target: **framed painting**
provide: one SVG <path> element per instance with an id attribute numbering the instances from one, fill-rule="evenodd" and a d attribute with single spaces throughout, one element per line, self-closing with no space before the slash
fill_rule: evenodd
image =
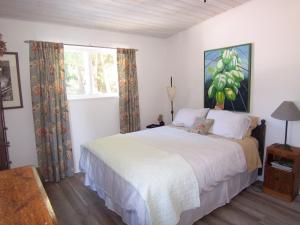
<path id="1" fill-rule="evenodd" d="M 251 56 L 252 44 L 245 44 L 206 51 L 204 53 L 204 106 L 208 108 L 223 109 L 233 111 L 246 112 L 250 112 L 250 92 L 251 70 Z"/>
<path id="2" fill-rule="evenodd" d="M 21 88 L 19 71 L 18 58 L 18 53 L 14 52 L 7 52 L 2 56 L 0 58 L 0 77 L 1 91 L 3 104 L 3 108 L 5 109 L 22 108 L 23 106 Z"/>

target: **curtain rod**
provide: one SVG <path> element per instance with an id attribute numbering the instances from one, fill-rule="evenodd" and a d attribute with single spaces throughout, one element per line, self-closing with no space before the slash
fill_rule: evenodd
<path id="1" fill-rule="evenodd" d="M 62 43 L 65 45 L 70 46 L 82 47 L 86 47 L 101 48 L 112 49 L 116 49 L 118 48 L 110 47 L 99 46 L 89 45 L 74 44 L 70 44 Z M 25 40 L 24 43 L 29 43 L 30 41 L 34 41 L 32 40 Z M 134 49 L 132 50 L 138 51 L 138 49 Z M 127 49 L 129 48 L 124 48 Z"/>

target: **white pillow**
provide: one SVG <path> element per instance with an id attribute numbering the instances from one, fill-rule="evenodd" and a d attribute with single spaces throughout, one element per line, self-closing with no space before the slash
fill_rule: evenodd
<path id="1" fill-rule="evenodd" d="M 251 119 L 246 115 L 235 113 L 229 111 L 221 110 L 210 110 L 207 115 L 207 119 L 213 119 L 214 123 L 209 132 L 211 133 L 229 138 L 239 139 L 243 139 L 244 138 L 251 123 Z"/>
<path id="2" fill-rule="evenodd" d="M 205 118 L 209 110 L 209 108 L 194 109 L 190 108 L 183 108 L 178 111 L 173 122 L 173 125 L 177 126 L 192 127 L 192 126 L 194 122 L 197 117 Z"/>

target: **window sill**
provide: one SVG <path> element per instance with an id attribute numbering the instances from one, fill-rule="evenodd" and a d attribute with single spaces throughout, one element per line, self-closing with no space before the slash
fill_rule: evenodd
<path id="1" fill-rule="evenodd" d="M 119 98 L 119 96 L 117 95 L 84 95 L 82 96 L 68 96 L 67 99 L 69 101 L 85 100 L 93 99 L 97 99 L 112 98 Z"/>

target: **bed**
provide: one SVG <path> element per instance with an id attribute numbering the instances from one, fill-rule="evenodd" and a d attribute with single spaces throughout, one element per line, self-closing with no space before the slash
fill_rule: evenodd
<path id="1" fill-rule="evenodd" d="M 252 136 L 239 141 L 214 135 L 204 136 L 188 132 L 183 128 L 167 126 L 125 134 L 121 134 L 95 140 L 81 146 L 80 170 L 85 173 L 85 185 L 97 192 L 99 196 L 104 200 L 107 207 L 121 216 L 123 221 L 129 225 L 190 225 L 215 209 L 226 204 L 235 196 L 257 179 L 263 155 L 265 130 L 265 121 L 263 120 L 252 132 Z"/>

